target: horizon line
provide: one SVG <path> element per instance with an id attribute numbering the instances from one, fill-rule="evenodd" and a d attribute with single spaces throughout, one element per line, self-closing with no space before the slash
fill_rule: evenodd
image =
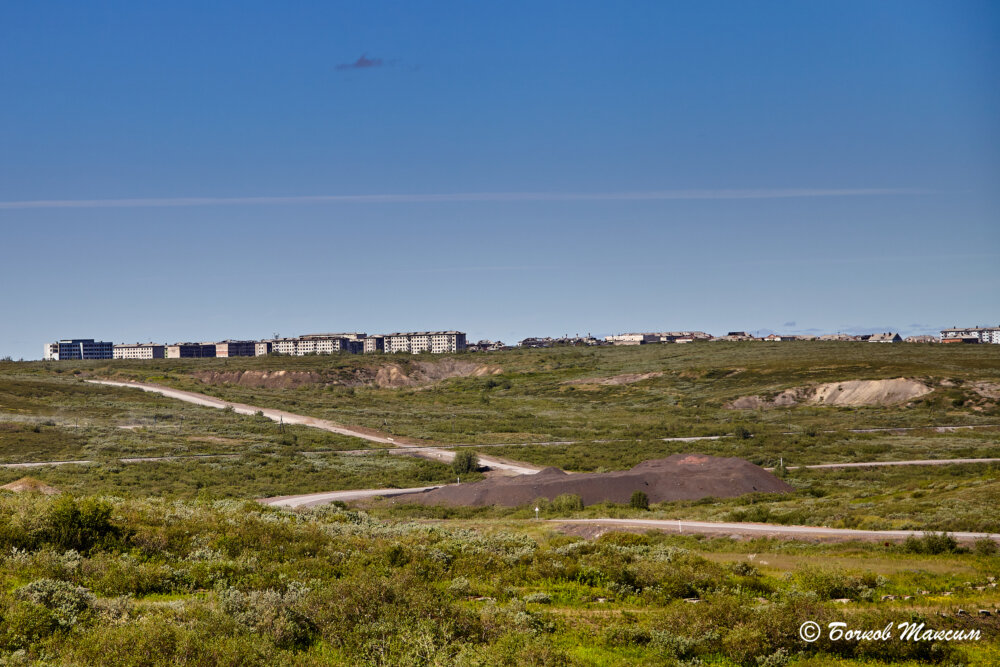
<path id="1" fill-rule="evenodd" d="M 146 198 L 0 201 L 0 210 L 51 209 L 212 206 L 223 205 L 263 205 L 337 203 L 452 203 L 475 202 L 532 202 L 702 200 L 776 199 L 823 197 L 841 197 L 931 194 L 931 190 L 904 188 L 848 188 L 832 189 L 810 188 L 785 188 L 780 189 L 712 189 L 606 192 L 591 193 L 581 192 L 482 192 L 462 193 L 318 195 L 241 197 L 182 197 Z"/>

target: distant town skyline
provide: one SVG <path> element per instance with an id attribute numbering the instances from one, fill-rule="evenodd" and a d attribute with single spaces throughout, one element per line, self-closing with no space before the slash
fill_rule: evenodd
<path id="1" fill-rule="evenodd" d="M 688 3 L 514 2 L 496 6 L 461 3 L 352 5 L 311 2 L 282 5 L 252 1 L 233 6 L 194 3 L 77 5 L 42 1 L 0 5 L 0 242 L 0 356 L 39 359 L 43 342 L 70 336 L 129 342 L 271 338 L 276 333 L 461 329 L 473 340 L 691 329 L 710 332 L 938 334 L 946 326 L 1000 325 L 1000 6 L 991 2 Z"/>

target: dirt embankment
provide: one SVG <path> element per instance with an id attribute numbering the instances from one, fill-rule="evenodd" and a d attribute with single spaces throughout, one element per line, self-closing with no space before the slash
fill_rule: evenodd
<path id="1" fill-rule="evenodd" d="M 626 385 L 657 377 L 663 376 L 663 372 L 648 372 L 646 373 L 641 373 L 623 374 L 609 377 L 597 378 L 582 378 L 565 381 L 561 384 L 568 385 L 591 385 L 614 386 Z"/>
<path id="2" fill-rule="evenodd" d="M 330 374 L 313 371 L 290 371 L 286 370 L 268 371 L 198 371 L 192 376 L 206 384 L 233 384 L 253 388 L 286 389 L 309 385 L 357 387 L 362 386 L 372 386 L 380 388 L 396 388 L 429 385 L 449 378 L 461 377 L 497 375 L 503 371 L 499 366 L 482 364 L 465 360 L 446 359 L 435 362 L 416 361 L 405 363 L 387 363 L 376 368 L 359 368 Z"/>
<path id="3" fill-rule="evenodd" d="M 902 378 L 879 380 L 855 380 L 822 384 L 817 386 L 788 389 L 770 398 L 755 395 L 741 397 L 725 405 L 728 409 L 763 409 L 804 404 L 841 406 L 894 405 L 910 401 L 933 391 L 932 387 L 918 380 Z"/>
<path id="4" fill-rule="evenodd" d="M 487 479 L 479 482 L 444 487 L 424 494 L 408 497 L 405 501 L 428 504 L 484 506 L 488 505 L 519 506 L 541 498 L 553 499 L 562 494 L 578 494 L 586 506 L 603 502 L 628 503 L 634 491 L 644 491 L 651 502 L 697 499 L 707 497 L 733 497 L 753 492 L 782 493 L 792 491 L 793 487 L 759 467 L 739 458 L 725 458 L 694 454 L 676 454 L 668 458 L 646 461 L 629 470 L 607 473 L 569 474 L 557 468 L 547 468 L 534 475 Z"/>
<path id="5" fill-rule="evenodd" d="M 477 377 L 497 375 L 503 372 L 499 366 L 481 364 L 469 361 L 450 359 L 446 359 L 438 362 L 412 362 L 408 372 L 398 364 L 388 364 L 379 368 L 372 383 L 381 388 L 393 388 L 425 385 L 456 377 Z"/>
<path id="6" fill-rule="evenodd" d="M 46 484 L 32 477 L 24 477 L 0 487 L 0 489 L 10 491 L 16 493 L 39 493 L 45 495 L 56 495 L 62 492 L 58 489 Z"/>

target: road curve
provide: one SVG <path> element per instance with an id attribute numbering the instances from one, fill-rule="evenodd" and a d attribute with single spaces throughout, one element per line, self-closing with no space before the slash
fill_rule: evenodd
<path id="1" fill-rule="evenodd" d="M 885 531 L 873 531 L 807 526 L 795 526 L 732 522 L 713 522 L 682 520 L 598 519 L 564 519 L 550 520 L 555 523 L 567 525 L 600 525 L 612 527 L 635 527 L 684 534 L 711 534 L 738 535 L 744 537 L 783 537 L 814 538 L 842 541 L 854 540 L 871 541 L 902 541 L 909 537 L 922 537 L 926 531 L 889 530 Z M 984 538 L 1000 541 L 1000 534 L 964 532 L 949 532 L 951 536 L 959 541 L 967 542 Z"/>
<path id="2" fill-rule="evenodd" d="M 393 497 L 424 492 L 440 488 L 441 485 L 420 487 L 396 489 L 387 488 L 338 491 L 289 496 L 283 496 L 258 499 L 259 503 L 278 507 L 295 508 L 304 508 L 327 504 L 337 501 L 350 501 L 378 497 Z"/>
<path id="3" fill-rule="evenodd" d="M 305 426 L 388 445 L 395 448 L 404 449 L 416 456 L 446 463 L 454 459 L 455 453 L 442 448 L 420 446 L 398 441 L 391 437 L 364 430 L 353 429 L 328 420 L 269 408 L 265 408 L 227 401 L 195 392 L 186 391 L 150 383 L 127 382 L 103 380 L 87 380 L 87 382 L 103 385 L 138 389 L 198 405 L 220 409 L 231 409 L 238 414 L 253 415 L 260 413 L 265 417 L 274 421 L 288 424 Z M 479 456 L 481 465 L 510 474 L 536 474 L 541 468 L 529 464 L 507 461 L 493 457 Z"/>

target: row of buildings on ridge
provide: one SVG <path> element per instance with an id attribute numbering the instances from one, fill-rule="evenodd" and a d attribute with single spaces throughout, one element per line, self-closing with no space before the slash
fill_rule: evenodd
<path id="1" fill-rule="evenodd" d="M 358 332 L 309 334 L 296 337 L 259 340 L 226 340 L 218 342 L 190 342 L 170 344 L 147 343 L 119 344 L 91 339 L 68 339 L 45 344 L 44 360 L 193 358 L 244 357 L 272 355 L 299 356 L 344 353 L 359 354 L 382 353 L 443 353 L 465 351 L 486 352 L 511 349 L 500 341 L 481 340 L 477 343 L 467 343 L 465 333 L 457 331 L 425 331 L 370 335 Z M 610 345 L 624 346 L 663 343 L 679 344 L 700 341 L 747 341 L 786 342 L 807 340 L 888 343 L 975 343 L 1000 344 L 1000 327 L 976 327 L 942 329 L 940 337 L 925 335 L 911 336 L 904 339 L 899 333 L 889 332 L 859 335 L 839 333 L 819 336 L 770 334 L 766 336 L 755 336 L 743 331 L 731 331 L 722 336 L 714 336 L 702 331 L 684 331 L 625 333 L 596 338 L 592 336 L 532 337 L 521 340 L 517 347 L 528 348 Z"/>
<path id="2" fill-rule="evenodd" d="M 341 353 L 418 353 L 422 352 L 441 353 L 462 351 L 466 349 L 466 334 L 458 331 L 425 331 L 371 335 L 357 332 L 344 333 L 309 334 L 291 338 L 276 338 L 261 340 L 226 340 L 218 342 L 187 342 L 171 344 L 149 343 L 118 344 L 90 339 L 67 339 L 45 344 L 43 359 L 51 360 L 118 359 L 203 358 L 264 356 L 272 354 L 290 356 L 319 355 Z"/>

